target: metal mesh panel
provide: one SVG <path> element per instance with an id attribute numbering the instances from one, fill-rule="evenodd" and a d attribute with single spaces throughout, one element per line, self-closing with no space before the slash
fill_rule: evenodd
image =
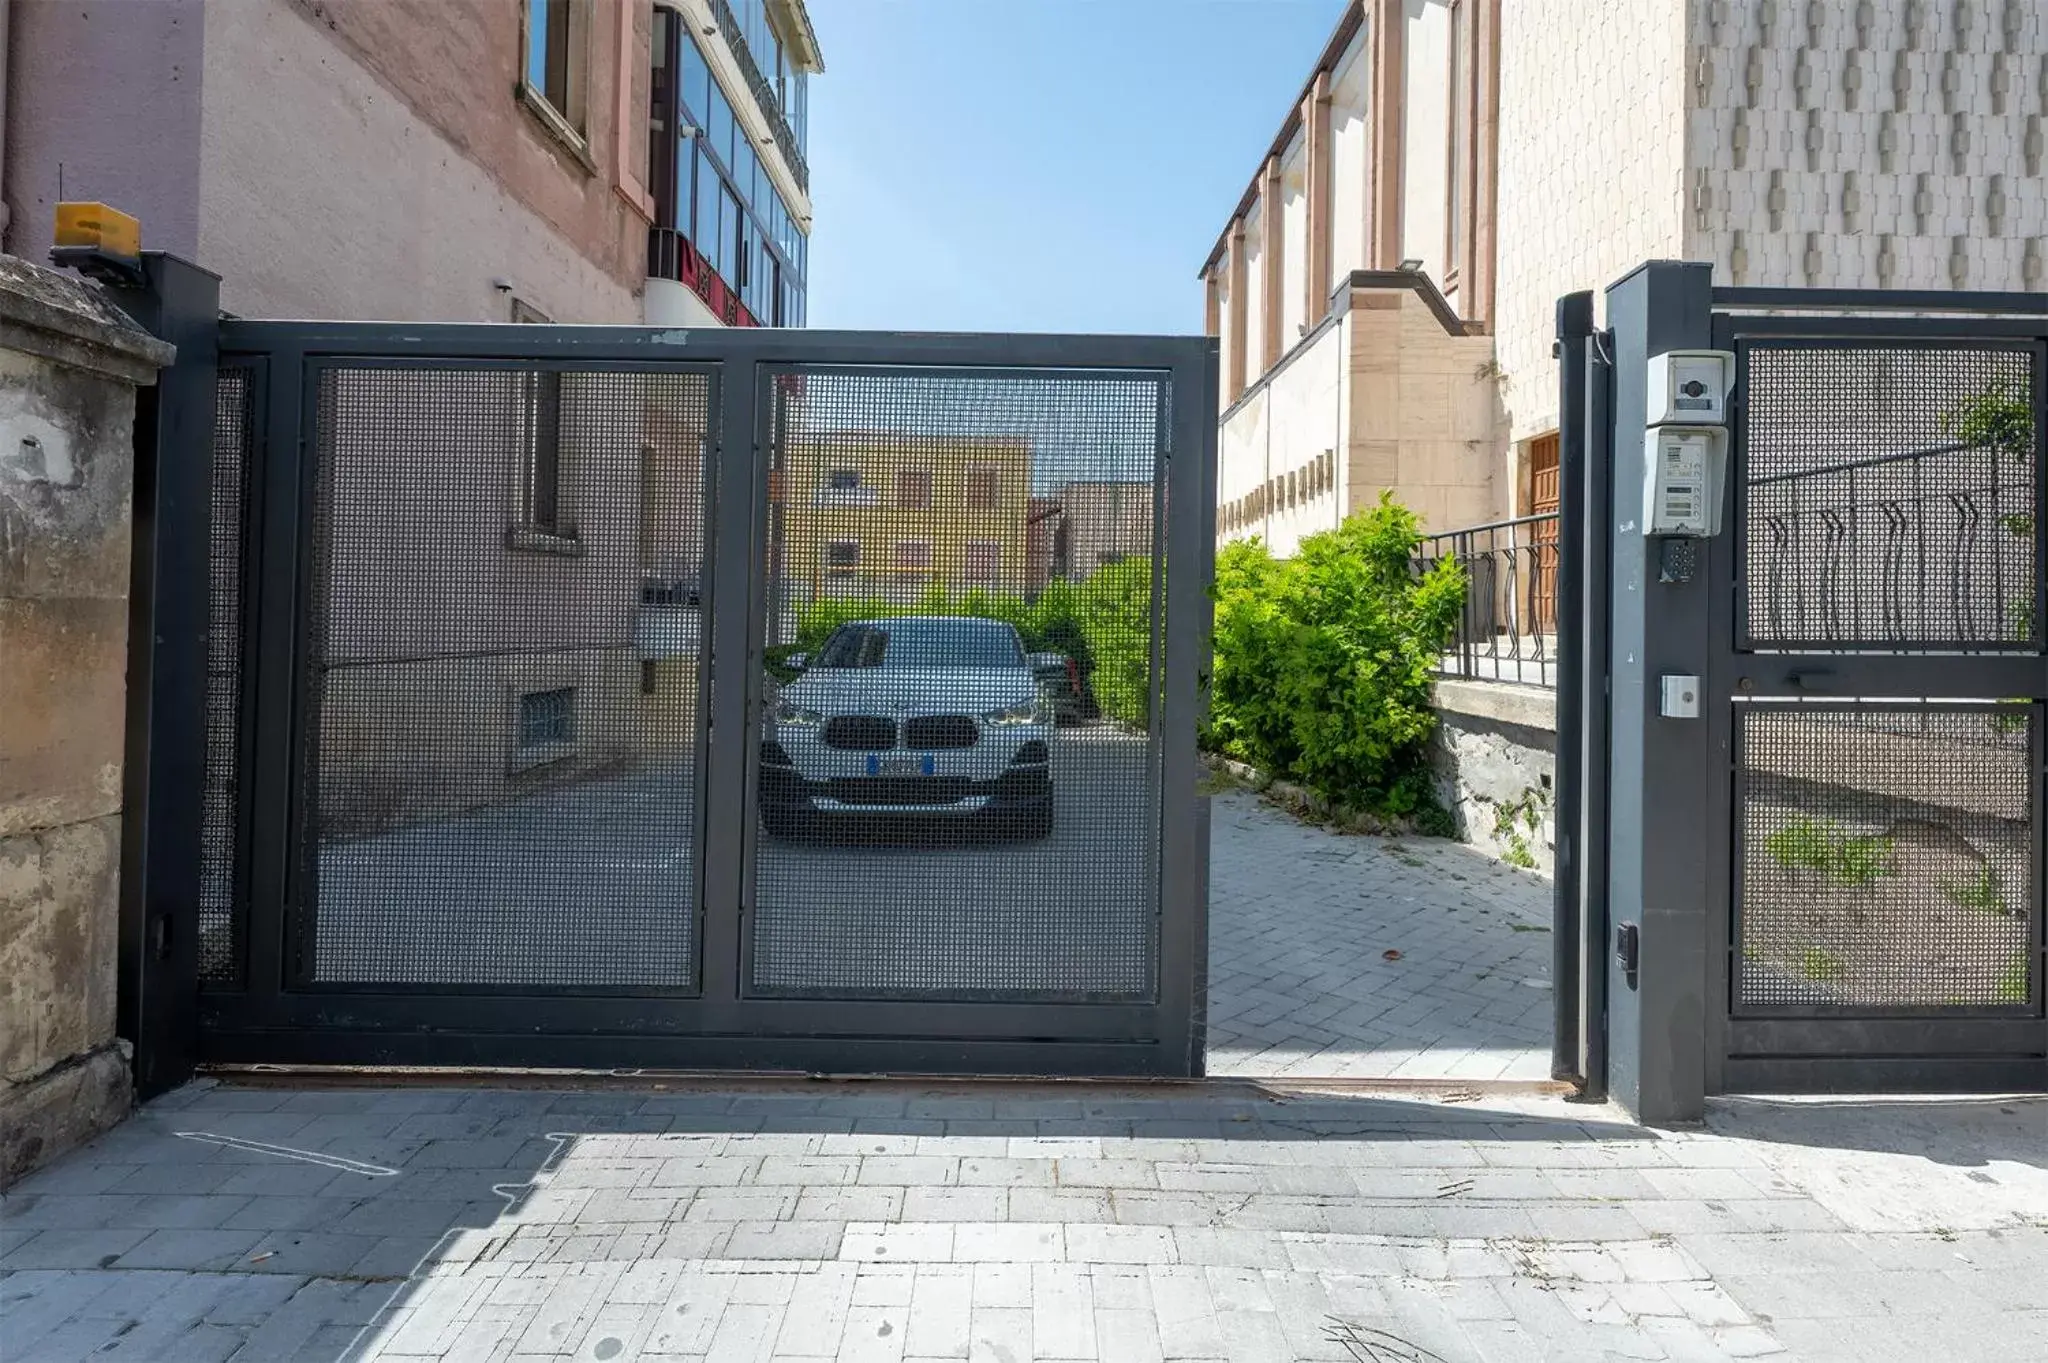
<path id="1" fill-rule="evenodd" d="M 254 389 L 248 369 L 228 367 L 219 370 L 209 489 L 209 614 L 205 751 L 201 820 L 199 977 L 206 986 L 233 987 L 242 983 L 246 926 L 239 874 L 240 737 L 244 575 L 247 534 L 245 485 Z"/>
<path id="2" fill-rule="evenodd" d="M 1157 966 L 1157 755 L 1153 719 L 1160 593 L 1154 522 L 1168 385 L 1163 375 L 829 369 L 777 375 L 770 387 L 774 430 L 765 557 L 768 641 L 748 988 L 754 995 L 865 998 L 1144 999 L 1155 993 Z"/>
<path id="3" fill-rule="evenodd" d="M 1843 708 L 1805 705 L 1739 707 L 1741 884 L 1737 913 L 1737 1009 L 1879 1012 L 1896 1009 L 1991 1009 L 2029 1005 L 2036 995 L 2037 909 L 2033 857 L 2039 839 L 2033 790 L 2032 706 L 1956 707 L 1921 704 Z"/>
<path id="4" fill-rule="evenodd" d="M 312 691 L 318 718 L 309 835 L 317 882 L 312 921 L 299 923 L 299 968 L 316 982 L 690 990 L 697 984 L 697 813 L 699 653 L 709 381 L 703 374 L 478 369 L 341 368 L 324 371 L 319 397 Z"/>
<path id="5" fill-rule="evenodd" d="M 2034 639 L 2035 579 L 2033 433 L 2042 395 L 2034 391 L 2031 354 L 2023 350 L 1932 348 L 1754 347 L 1747 351 L 1745 580 L 1748 636 L 1756 644 L 1880 649 L 2021 647 Z"/>

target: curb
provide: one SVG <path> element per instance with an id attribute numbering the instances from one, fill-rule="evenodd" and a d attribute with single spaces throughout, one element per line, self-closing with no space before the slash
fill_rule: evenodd
<path id="1" fill-rule="evenodd" d="M 1339 831 L 1370 835 L 1436 837 L 1419 831 L 1411 819 L 1387 817 L 1351 808 L 1300 785 L 1274 777 L 1241 761 L 1210 753 L 1199 754 L 1205 768 L 1215 775 L 1226 775 L 1244 783 L 1270 803 L 1307 822 L 1336 827 Z"/>

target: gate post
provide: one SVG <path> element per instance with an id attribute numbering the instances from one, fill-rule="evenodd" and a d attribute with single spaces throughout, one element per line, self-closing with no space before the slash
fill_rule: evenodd
<path id="1" fill-rule="evenodd" d="M 1558 657 L 1555 756 L 1555 860 L 1553 886 L 1553 1028 L 1552 1079 L 1591 1083 L 1579 1062 L 1584 1036 L 1598 1020 L 1585 1017 L 1580 1009 L 1584 839 L 1581 828 L 1584 784 L 1580 745 L 1586 722 L 1588 673 L 1583 598 L 1589 519 L 1585 485 L 1586 412 L 1585 401 L 1586 342 L 1593 332 L 1593 300 L 1590 291 L 1560 297 L 1556 310 L 1556 338 L 1560 380 L 1559 513 L 1556 628 Z M 1605 530 L 1604 518 L 1592 522 Z"/>
<path id="2" fill-rule="evenodd" d="M 1651 1123 L 1699 1119 L 1704 1109 L 1710 911 L 1709 838 L 1714 726 L 1702 701 L 1698 718 L 1665 718 L 1659 711 L 1660 678 L 1691 675 L 1705 683 L 1695 694 L 1710 698 L 1715 619 L 1727 608 L 1713 599 L 1732 547 L 1724 537 L 1682 541 L 1646 536 L 1642 527 L 1648 359 L 1665 351 L 1712 347 L 1711 266 L 1654 260 L 1639 267 L 1607 290 L 1607 317 L 1612 329 L 1612 613 L 1608 672 L 1612 680 L 1608 856 L 1607 1071 L 1609 1094 L 1639 1120 Z M 1633 929 L 1636 958 L 1633 971 L 1622 960 L 1622 938 Z M 1697 548 L 1694 564 L 1677 549 Z"/>
<path id="3" fill-rule="evenodd" d="M 176 361 L 139 395 L 135 429 L 134 543 L 131 570 L 127 731 L 116 1032 L 133 1044 L 136 1095 L 142 1100 L 177 1086 L 192 1075 L 197 1035 L 202 813 L 207 730 L 211 464 L 218 361 L 219 278 L 188 261 L 154 251 L 143 256 L 144 286 L 110 289 L 110 295 L 138 324 L 177 348 Z"/>

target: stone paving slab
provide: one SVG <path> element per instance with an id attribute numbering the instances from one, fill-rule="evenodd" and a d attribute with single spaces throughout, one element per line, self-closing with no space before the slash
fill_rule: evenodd
<path id="1" fill-rule="evenodd" d="M 1210 1074 L 1296 1077 L 1548 1080 L 1553 1005 L 1550 990 L 1551 881 L 1535 873 L 1506 866 L 1466 846 L 1444 840 L 1346 835 L 1305 824 L 1242 790 L 1213 797 L 1208 1062 Z"/>
<path id="2" fill-rule="evenodd" d="M 665 1092 L 233 1088 L 202 1081 L 157 1101 L 120 1129 L 26 1180 L 0 1202 L 0 1349 L 7 1359 L 426 1360 L 486 1359 L 1205 1360 L 1855 1359 L 2039 1360 L 2048 1348 L 2048 1099 L 1886 1103 L 1718 1102 L 1704 1129 L 1648 1132 L 1604 1109 L 1536 1098 L 1441 1101 L 1235 1086 L 775 1085 Z M 280 1170 L 331 1173 L 312 1195 Z"/>

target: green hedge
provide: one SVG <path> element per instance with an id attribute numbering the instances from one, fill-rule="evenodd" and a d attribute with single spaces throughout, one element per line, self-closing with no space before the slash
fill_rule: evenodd
<path id="1" fill-rule="evenodd" d="M 1426 746 L 1437 722 L 1430 704 L 1431 679 L 1464 604 L 1464 569 L 1446 558 L 1421 575 L 1413 570 L 1420 533 L 1414 514 L 1385 495 L 1377 506 L 1352 516 L 1338 529 L 1307 537 L 1294 559 L 1278 560 L 1257 540 L 1229 544 L 1218 556 L 1214 671 L 1208 741 L 1213 748 L 1357 809 L 1397 816 L 1418 816 L 1431 828 L 1444 824 L 1429 779 Z"/>

